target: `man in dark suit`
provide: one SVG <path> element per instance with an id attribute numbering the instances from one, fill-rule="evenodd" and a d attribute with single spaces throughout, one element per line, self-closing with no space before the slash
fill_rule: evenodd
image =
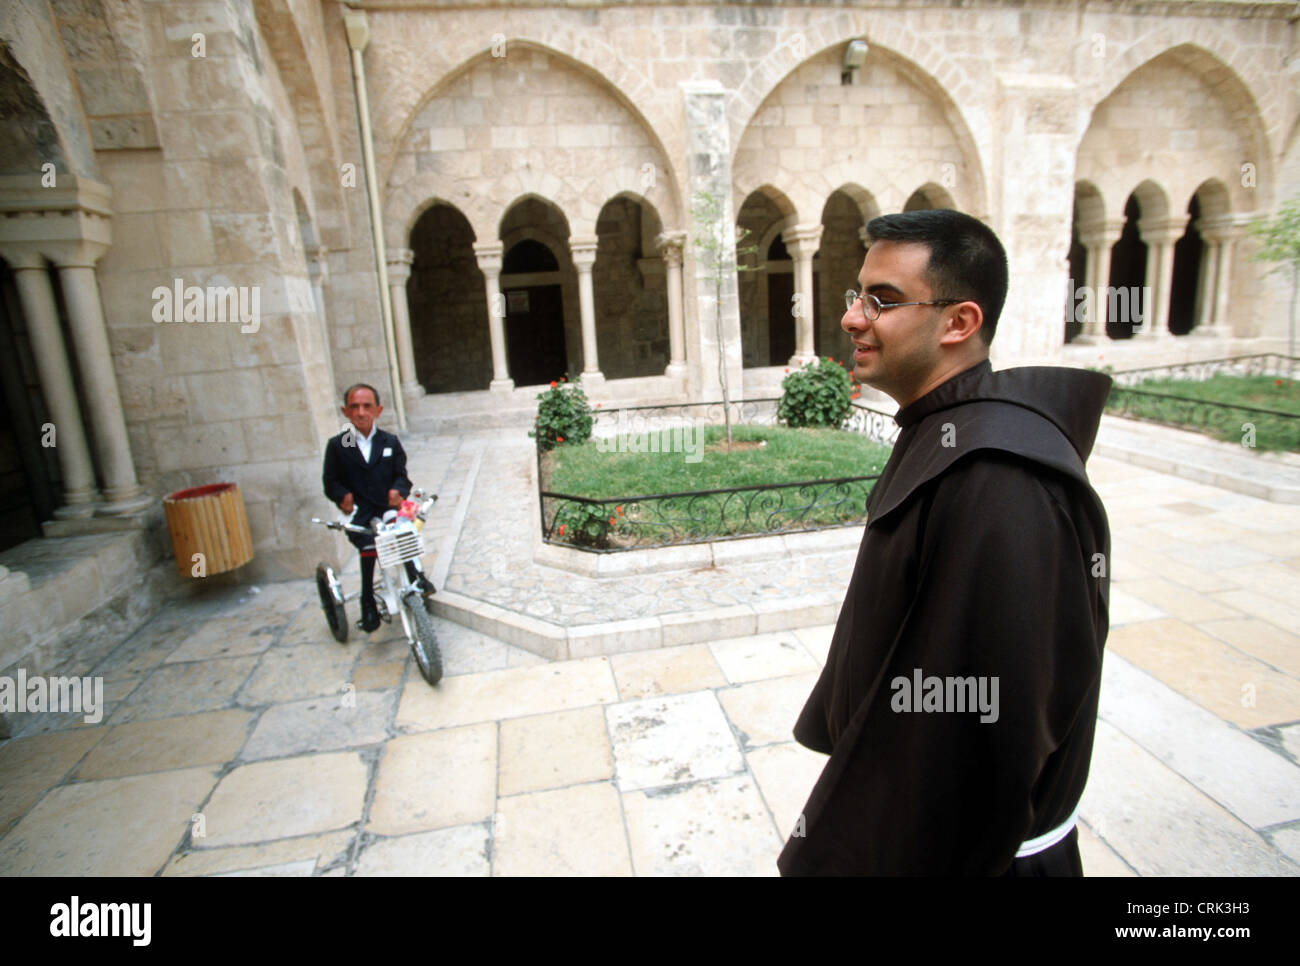
<path id="1" fill-rule="evenodd" d="M 326 496 L 345 513 L 353 514 L 352 523 L 366 527 L 374 517 L 382 517 L 386 510 L 399 507 L 413 486 L 406 474 L 406 455 L 397 437 L 377 427 L 376 422 L 383 409 L 375 389 L 367 384 L 356 384 L 346 390 L 341 411 L 353 427 L 328 440 L 325 452 L 322 481 Z M 381 623 L 373 592 L 373 576 L 377 556 L 373 536 L 348 532 L 347 537 L 360 552 L 362 585 L 360 628 L 368 633 Z M 435 591 L 433 586 L 412 561 L 405 563 L 407 574 L 427 596 Z"/>

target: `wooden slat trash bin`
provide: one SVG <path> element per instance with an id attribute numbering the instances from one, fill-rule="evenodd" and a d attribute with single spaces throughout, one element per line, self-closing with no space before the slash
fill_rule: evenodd
<path id="1" fill-rule="evenodd" d="M 251 560 L 254 554 L 245 506 L 237 483 L 218 483 L 177 491 L 163 500 L 166 518 L 171 535 L 178 572 L 183 576 L 209 576 L 231 570 Z"/>

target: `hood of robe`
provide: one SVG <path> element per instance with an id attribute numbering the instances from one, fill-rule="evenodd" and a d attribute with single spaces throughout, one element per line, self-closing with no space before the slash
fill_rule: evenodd
<path id="1" fill-rule="evenodd" d="M 977 400 L 999 401 L 1022 407 L 1051 421 L 1069 441 L 1082 461 L 1086 462 L 1092 450 L 1112 381 L 1111 377 L 1103 373 L 1082 369 L 1046 366 L 1022 367 L 993 371 L 989 362 L 985 360 L 954 377 L 899 411 L 894 418 L 901 427 L 905 428 L 936 412 Z"/>
<path id="2" fill-rule="evenodd" d="M 1112 380 L 1106 374 L 1062 367 L 1023 367 L 993 372 L 987 359 L 955 376 L 901 410 L 894 417 L 902 431 L 890 459 L 867 502 L 869 526 L 877 525 L 960 459 L 979 451 L 993 450 L 1013 454 L 1073 478 L 1090 488 L 1084 465 L 1092 449 Z"/>

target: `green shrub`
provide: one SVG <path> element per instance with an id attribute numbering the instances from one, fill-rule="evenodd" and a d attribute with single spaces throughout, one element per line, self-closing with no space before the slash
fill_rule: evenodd
<path id="1" fill-rule="evenodd" d="M 617 527 L 617 518 L 609 516 L 609 509 L 603 504 L 570 502 L 563 505 L 556 516 L 553 527 L 553 538 L 557 541 L 585 547 L 604 548 L 609 547 L 609 537 Z M 617 511 L 618 516 L 622 515 L 621 506 Z"/>
<path id="2" fill-rule="evenodd" d="M 850 412 L 852 391 L 849 374 L 841 365 L 828 357 L 823 357 L 786 376 L 782 383 L 783 394 L 778 407 L 778 418 L 789 427 L 819 426 L 838 428 Z"/>
<path id="3" fill-rule="evenodd" d="M 539 405 L 534 430 L 528 434 L 537 440 L 541 449 L 549 450 L 560 443 L 579 443 L 587 441 L 591 436 L 593 420 L 590 407 L 584 392 L 578 385 L 566 383 L 562 378 L 558 383 L 553 381 L 547 391 L 538 394 Z"/>

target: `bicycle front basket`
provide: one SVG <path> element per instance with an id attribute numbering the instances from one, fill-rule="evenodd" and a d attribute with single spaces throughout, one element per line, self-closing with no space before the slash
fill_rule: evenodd
<path id="1" fill-rule="evenodd" d="M 404 529 L 377 534 L 375 543 L 379 565 L 384 568 L 419 558 L 425 553 L 421 535 L 418 531 Z"/>

